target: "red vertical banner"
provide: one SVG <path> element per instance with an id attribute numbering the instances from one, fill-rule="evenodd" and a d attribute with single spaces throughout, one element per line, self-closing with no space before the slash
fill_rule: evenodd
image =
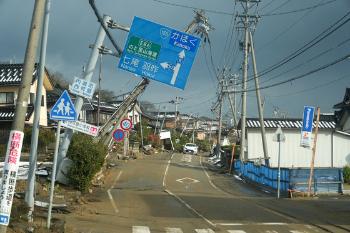
<path id="1" fill-rule="evenodd" d="M 18 171 L 23 141 L 24 133 L 20 131 L 12 130 L 10 133 L 10 139 L 7 146 L 7 150 L 4 165 L 2 178 L 0 186 L 0 225 L 8 225 L 9 223 L 12 205 L 13 198 L 15 191 L 16 179 Z"/>

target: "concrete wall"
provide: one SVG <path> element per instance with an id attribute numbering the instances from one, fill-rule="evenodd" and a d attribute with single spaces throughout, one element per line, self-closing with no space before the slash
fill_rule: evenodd
<path id="1" fill-rule="evenodd" d="M 350 150 L 350 135 L 341 135 L 337 133 L 333 133 L 329 130 L 319 130 L 316 152 L 315 163 L 315 167 L 342 167 L 348 163 Z M 282 129 L 287 141 L 281 143 L 281 166 L 290 168 L 295 167 L 309 167 L 311 162 L 312 152 L 311 148 L 304 148 L 300 146 L 300 129 Z M 261 139 L 260 129 L 248 129 L 247 137 L 248 153 L 248 160 L 254 160 L 259 158 L 263 158 L 263 151 Z M 268 152 L 270 159 L 270 164 L 273 168 L 278 166 L 278 143 L 273 141 L 274 130 L 266 129 L 267 136 Z"/>

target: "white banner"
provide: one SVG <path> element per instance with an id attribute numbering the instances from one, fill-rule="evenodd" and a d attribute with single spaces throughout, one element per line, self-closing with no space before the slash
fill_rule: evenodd
<path id="1" fill-rule="evenodd" d="M 22 146 L 24 136 L 24 132 L 13 130 L 10 133 L 5 160 L 3 171 L 2 179 L 0 187 L 0 225 L 8 225 L 9 223 L 12 205 L 13 198 L 15 191 L 16 179 L 18 171 L 19 166 L 19 162 L 21 154 Z"/>
<path id="2" fill-rule="evenodd" d="M 168 139 L 172 138 L 171 137 L 170 131 L 164 131 L 160 132 L 160 136 L 159 134 L 161 140 L 166 139 L 170 138 Z"/>
<path id="3" fill-rule="evenodd" d="M 86 81 L 86 80 L 75 77 L 72 85 L 69 85 L 69 91 L 73 94 L 86 98 L 91 99 L 94 93 L 95 88 L 96 84 L 92 82 Z"/>
<path id="4" fill-rule="evenodd" d="M 86 123 L 78 121 L 62 121 L 62 126 L 67 128 L 81 132 L 95 137 L 97 136 L 99 131 L 99 127 Z"/>

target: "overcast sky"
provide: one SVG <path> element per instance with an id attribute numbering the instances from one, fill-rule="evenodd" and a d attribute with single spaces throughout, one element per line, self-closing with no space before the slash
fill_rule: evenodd
<path id="1" fill-rule="evenodd" d="M 213 70 L 225 66 L 242 77 L 239 67 L 243 59 L 243 53 L 239 49 L 238 42 L 242 40 L 242 32 L 235 28 L 234 14 L 242 12 L 240 5 L 232 0 L 96 0 L 96 5 L 101 13 L 110 15 L 118 24 L 130 25 L 134 16 L 144 18 L 183 31 L 195 16 L 191 7 L 205 10 L 210 23 L 215 28 L 209 35 L 211 44 L 206 43 L 199 49 L 184 91 L 155 81 L 151 82 L 140 99 L 158 103 L 173 100 L 177 96 L 185 98 L 178 108 L 181 112 L 212 116 L 210 109 L 216 99 L 217 83 Z M 254 33 L 254 38 L 258 71 L 263 71 L 300 49 L 350 11 L 350 0 L 262 0 L 256 11 L 252 9 L 252 13 L 262 15 Z M 99 26 L 95 16 L 87 0 L 51 0 L 51 10 L 47 54 L 47 68 L 52 72 L 61 72 L 68 81 L 81 74 L 83 65 L 87 63 L 90 53 L 89 44 L 94 42 Z M 289 117 L 302 118 L 303 105 L 319 106 L 322 112 L 333 112 L 333 105 L 342 101 L 346 87 L 350 87 L 350 58 L 313 74 L 291 82 L 262 90 L 264 101 L 265 116 L 273 116 L 273 109 L 278 109 Z M 350 54 L 350 23 L 349 21 L 311 48 L 275 70 L 261 77 L 261 86 L 265 87 L 309 72 Z M 31 18 L 35 0 L 0 0 L 0 61 L 23 62 Z M 117 95 L 131 90 L 141 80 L 132 74 L 118 69 L 118 58 L 104 55 L 102 88 L 112 90 Z M 257 117 L 257 106 L 254 92 L 248 92 L 248 117 Z M 124 47 L 127 34 L 121 31 L 112 31 L 113 35 L 120 47 Z M 174 110 L 174 105 L 162 104 L 162 110 Z M 229 115 L 228 101 L 225 100 L 224 114 Z M 111 44 L 106 37 L 105 46 L 112 48 Z M 240 106 L 240 95 L 238 94 L 236 104 Z M 253 88 L 254 83 L 250 81 L 247 88 Z M 97 81 L 97 73 L 95 71 L 93 81 Z M 341 23 L 350 18 L 348 14 Z M 249 68 L 253 68 L 250 62 Z"/>

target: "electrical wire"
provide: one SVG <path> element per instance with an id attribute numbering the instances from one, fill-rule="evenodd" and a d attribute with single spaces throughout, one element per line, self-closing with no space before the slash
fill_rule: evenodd
<path id="1" fill-rule="evenodd" d="M 291 1 L 289 0 L 285 0 L 285 2 L 284 2 L 272 10 L 268 13 L 266 14 L 271 14 L 277 10 L 283 7 L 289 3 Z"/>
<path id="2" fill-rule="evenodd" d="M 303 15 L 293 22 L 288 26 L 284 27 L 284 30 L 283 30 L 279 33 L 273 38 L 267 42 L 262 45 L 257 47 L 256 50 L 256 51 L 260 51 L 265 49 L 272 45 L 274 41 L 275 41 L 285 34 L 293 28 L 307 16 L 309 16 L 310 13 L 316 9 L 314 8 L 313 8 L 304 13 Z"/>
<path id="3" fill-rule="evenodd" d="M 285 15 L 289 14 L 302 12 L 305 11 L 327 5 L 336 1 L 338 0 L 330 0 L 330 1 L 322 3 L 317 4 L 309 7 L 297 9 L 295 10 L 283 12 L 272 13 L 266 14 L 260 14 L 260 16 L 276 16 Z"/>
<path id="4" fill-rule="evenodd" d="M 318 85 L 312 86 L 302 90 L 295 92 L 280 95 L 276 95 L 272 96 L 268 95 L 269 98 L 274 98 L 288 96 L 299 94 L 305 92 L 309 92 L 319 88 L 321 88 L 325 86 L 328 86 L 339 81 L 350 77 L 350 74 L 346 74 L 346 75 L 340 77 L 336 79 Z"/>
<path id="5" fill-rule="evenodd" d="M 327 54 L 328 53 L 338 48 L 339 48 L 349 42 L 350 42 L 350 38 L 348 38 L 337 45 L 324 51 L 320 53 L 319 53 L 311 58 L 304 62 L 300 63 L 292 68 L 278 74 L 267 79 L 262 81 L 261 84 L 264 83 L 268 82 L 272 80 L 290 72 L 296 70 L 296 69 L 306 65 L 312 61 Z"/>
<path id="6" fill-rule="evenodd" d="M 190 6 L 186 5 L 179 4 L 175 3 L 172 3 L 160 0 L 152 0 L 152 1 L 167 5 L 177 7 L 185 8 L 194 10 L 201 9 L 205 10 L 206 12 L 215 13 L 213 14 L 228 15 L 235 15 L 232 13 L 226 12 L 214 10 L 207 9 L 195 7 Z"/>
<path id="7" fill-rule="evenodd" d="M 238 91 L 234 91 L 231 93 L 253 92 L 251 91 L 266 89 L 282 85 L 296 80 L 304 78 L 312 74 L 320 71 L 330 67 L 339 63 L 345 60 L 350 58 L 350 54 L 347 55 L 336 60 L 327 64 L 310 71 L 304 74 L 296 76 L 292 78 L 272 84 L 260 87 L 261 88 L 255 89 L 257 88 Z"/>
<path id="8" fill-rule="evenodd" d="M 118 55 L 121 55 L 122 53 L 122 49 L 118 46 L 108 29 L 104 24 L 103 21 L 103 19 L 99 13 L 97 7 L 96 9 L 95 0 L 89 0 L 90 5 L 92 8 L 100 24 L 103 28 L 106 33 L 107 36 L 118 53 Z"/>
<path id="9" fill-rule="evenodd" d="M 310 41 L 300 48 L 284 58 L 283 59 L 260 72 L 258 75 L 260 77 L 275 70 L 280 67 L 289 62 L 295 58 L 299 56 L 332 34 L 340 28 L 342 27 L 350 21 L 350 18 L 347 19 L 343 22 L 342 22 L 346 17 L 350 15 L 350 11 L 343 16 L 330 26 L 315 37 Z M 246 82 L 248 82 L 254 79 L 254 77 L 250 77 Z M 340 23 L 340 25 L 336 26 L 336 25 Z"/>

